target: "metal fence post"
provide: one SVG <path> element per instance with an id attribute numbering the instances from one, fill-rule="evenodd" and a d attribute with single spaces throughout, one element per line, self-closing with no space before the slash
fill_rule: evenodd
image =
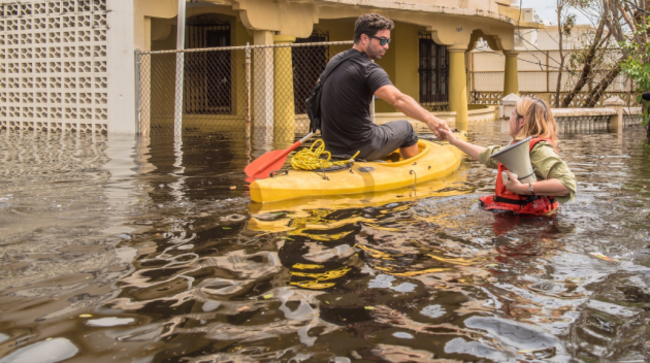
<path id="1" fill-rule="evenodd" d="M 174 132 L 181 134 L 182 130 L 183 104 L 183 90 L 184 68 L 184 53 L 180 52 L 176 54 L 176 70 L 175 91 L 174 126 Z"/>
<path id="2" fill-rule="evenodd" d="M 551 92 L 550 89 L 550 78 L 549 59 L 549 51 L 546 51 L 546 92 Z"/>
<path id="3" fill-rule="evenodd" d="M 135 108 L 136 134 L 141 134 L 142 132 L 140 122 L 140 105 L 141 101 L 140 88 L 140 61 L 141 53 L 139 49 L 136 49 L 135 54 Z"/>
<path id="4" fill-rule="evenodd" d="M 476 90 L 475 79 L 474 73 L 475 69 L 474 62 L 474 52 L 470 53 L 471 60 L 470 64 L 471 74 L 470 72 L 471 81 L 471 85 L 472 91 Z M 475 103 L 478 103 L 477 100 L 474 100 Z"/>
<path id="5" fill-rule="evenodd" d="M 245 91 L 246 105 L 245 119 L 246 127 L 245 131 L 246 147 L 246 151 L 247 163 L 250 163 L 252 161 L 251 152 L 252 154 L 251 135 L 251 50 L 250 45 L 247 41 L 245 51 L 245 71 L 246 93 Z"/>
<path id="6" fill-rule="evenodd" d="M 246 90 L 246 113 L 245 117 L 246 127 L 246 139 L 250 141 L 251 133 L 251 109 L 250 111 L 251 105 L 251 50 L 250 45 L 247 41 L 245 52 L 245 68 Z"/>
<path id="7" fill-rule="evenodd" d="M 178 0 L 177 41 L 177 48 L 179 51 L 176 55 L 176 72 L 175 95 L 175 103 L 174 130 L 175 136 L 179 137 L 182 136 L 183 101 L 184 69 L 184 52 L 183 52 L 185 44 L 185 24 L 186 4 L 186 0 Z"/>
<path id="8" fill-rule="evenodd" d="M 373 123 L 376 123 L 375 107 L 375 103 L 376 97 L 375 95 L 372 96 L 371 107 L 371 118 Z M 372 63 L 374 63 L 374 60 L 371 60 Z"/>

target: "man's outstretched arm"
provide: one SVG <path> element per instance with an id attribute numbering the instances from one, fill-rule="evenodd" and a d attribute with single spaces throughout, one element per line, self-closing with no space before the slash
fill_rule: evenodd
<path id="1" fill-rule="evenodd" d="M 440 132 L 439 129 L 451 130 L 445 121 L 434 116 L 428 111 L 421 106 L 411 97 L 404 94 L 392 85 L 387 85 L 379 88 L 375 93 L 375 95 L 393 106 L 399 111 L 410 117 L 426 124 L 430 130 L 434 132 L 437 137 L 442 139 L 446 136 Z"/>

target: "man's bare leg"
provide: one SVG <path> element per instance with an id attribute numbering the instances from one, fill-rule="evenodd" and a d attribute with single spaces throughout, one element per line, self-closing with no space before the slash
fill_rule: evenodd
<path id="1" fill-rule="evenodd" d="M 404 160 L 411 158 L 419 154 L 418 144 L 416 142 L 415 144 L 407 147 L 403 147 L 399 150 L 401 158 Z"/>

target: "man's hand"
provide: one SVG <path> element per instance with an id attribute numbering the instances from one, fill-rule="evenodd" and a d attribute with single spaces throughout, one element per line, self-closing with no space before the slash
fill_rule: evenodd
<path id="1" fill-rule="evenodd" d="M 438 118 L 432 115 L 430 115 L 426 122 L 427 125 L 431 131 L 433 131 L 437 138 L 443 140 L 447 138 L 446 134 L 440 131 L 441 129 L 446 131 L 452 133 L 451 129 L 444 120 Z"/>
<path id="2" fill-rule="evenodd" d="M 443 135 L 443 139 L 447 139 L 451 145 L 457 146 L 458 139 L 457 139 L 452 130 L 450 130 L 448 126 L 447 128 L 442 128 L 437 130 Z"/>

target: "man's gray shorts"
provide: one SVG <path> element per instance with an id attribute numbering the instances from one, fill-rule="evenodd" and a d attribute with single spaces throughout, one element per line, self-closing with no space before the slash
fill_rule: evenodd
<path id="1" fill-rule="evenodd" d="M 397 149 L 411 146 L 417 143 L 418 137 L 410 123 L 405 120 L 396 120 L 380 125 L 374 129 L 372 137 L 365 144 L 360 147 L 360 153 L 356 159 L 373 160 L 377 160 L 391 153 Z"/>

